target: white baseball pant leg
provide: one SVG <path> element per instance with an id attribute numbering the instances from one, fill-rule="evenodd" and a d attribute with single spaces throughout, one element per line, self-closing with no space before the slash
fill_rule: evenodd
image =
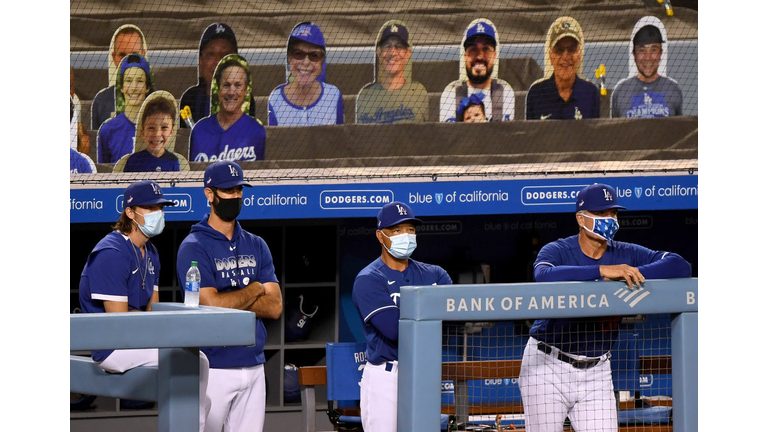
<path id="1" fill-rule="evenodd" d="M 361 395 L 360 404 L 363 429 L 367 432 L 397 432 L 397 401 L 398 379 L 398 361 L 393 361 L 375 365 L 367 362 L 363 372 L 361 384 Z"/>
<path id="2" fill-rule="evenodd" d="M 103 361 L 98 365 L 104 370 L 111 373 L 121 373 L 139 366 L 152 367 L 158 367 L 158 349 L 130 349 L 128 350 L 115 350 Z M 207 395 L 207 389 L 209 374 L 209 361 L 203 352 L 199 350 L 199 404 L 200 408 L 199 415 L 199 428 L 200 432 L 204 432 L 207 416 L 211 406 L 211 402 Z"/>
<path id="3" fill-rule="evenodd" d="M 607 356 L 595 366 L 585 370 L 576 368 L 552 355 L 539 351 L 535 338 L 529 338 L 522 361 L 519 384 L 524 406 L 526 431 L 535 432 L 561 432 L 566 416 L 570 419 L 572 427 L 578 432 L 616 432 L 618 429 L 616 407 L 610 365 L 610 361 Z"/>
<path id="4" fill-rule="evenodd" d="M 251 367 L 218 369 L 210 368 L 209 375 L 208 395 L 211 402 L 211 408 L 207 418 L 205 432 L 261 432 L 264 426 L 266 402 L 266 390 L 264 370 L 263 364 Z"/>

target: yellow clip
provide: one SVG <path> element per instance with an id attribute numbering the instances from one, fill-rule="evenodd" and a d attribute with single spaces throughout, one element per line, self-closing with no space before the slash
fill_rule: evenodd
<path id="1" fill-rule="evenodd" d="M 606 68 L 604 64 L 601 64 L 595 71 L 596 78 L 601 79 L 599 78 L 604 78 L 606 74 Z"/>
<path id="2" fill-rule="evenodd" d="M 668 0 L 657 0 L 658 3 L 663 5 L 665 9 L 667 17 L 668 16 L 673 16 L 674 14 L 671 4 L 672 3 Z"/>
<path id="3" fill-rule="evenodd" d="M 189 106 L 185 106 L 180 112 L 181 117 L 185 120 L 190 117 L 191 117 L 191 110 Z"/>
<path id="4" fill-rule="evenodd" d="M 606 68 L 604 64 L 601 64 L 595 71 L 595 75 L 596 77 L 600 83 L 600 94 L 603 96 L 607 96 L 607 90 L 605 87 L 604 83 L 604 79 L 606 75 Z"/>

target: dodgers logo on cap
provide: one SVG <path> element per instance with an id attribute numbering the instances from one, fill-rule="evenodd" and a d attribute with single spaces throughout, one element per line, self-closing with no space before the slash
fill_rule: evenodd
<path id="1" fill-rule="evenodd" d="M 221 189 L 225 189 L 240 186 L 252 187 L 249 183 L 245 182 L 242 169 L 237 163 L 230 161 L 217 161 L 206 168 L 204 176 L 204 187 L 213 187 Z"/>
<path id="2" fill-rule="evenodd" d="M 126 189 L 123 196 L 123 208 L 134 206 L 148 206 L 160 204 L 164 206 L 174 206 L 175 202 L 165 199 L 162 191 L 159 185 L 154 180 L 142 180 L 129 185 Z"/>
<path id="3" fill-rule="evenodd" d="M 618 203 L 615 189 L 611 185 L 596 183 L 580 190 L 577 195 L 576 211 L 601 211 L 614 208 L 619 209 L 625 209 L 625 207 L 618 205 Z"/>
<path id="4" fill-rule="evenodd" d="M 414 216 L 412 209 L 407 204 L 398 201 L 394 201 L 382 207 L 377 217 L 378 222 L 377 226 L 379 229 L 386 228 L 405 222 L 411 222 L 415 225 L 421 225 L 422 221 Z"/>

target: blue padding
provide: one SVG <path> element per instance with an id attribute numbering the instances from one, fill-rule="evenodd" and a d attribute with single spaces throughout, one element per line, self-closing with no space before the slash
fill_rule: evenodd
<path id="1" fill-rule="evenodd" d="M 503 379 L 472 380 L 467 381 L 469 403 L 481 403 L 518 402 L 522 401 L 517 378 L 507 378 Z"/>
<path id="2" fill-rule="evenodd" d="M 149 401 L 158 401 L 158 368 L 138 367 L 119 374 L 108 373 L 103 370 L 94 362 L 90 358 L 70 355 L 70 392 L 77 393 Z"/>
<path id="3" fill-rule="evenodd" d="M 640 375 L 639 378 L 640 396 L 646 396 L 650 397 L 655 396 L 667 396 L 672 397 L 672 374 L 648 374 L 646 375 Z"/>
<path id="4" fill-rule="evenodd" d="M 618 422 L 623 425 L 644 424 L 667 424 L 670 422 L 672 411 L 672 407 L 656 406 L 651 407 L 634 409 L 622 410 L 618 412 Z"/>
<path id="5" fill-rule="evenodd" d="M 366 349 L 366 343 L 348 342 L 342 343 L 326 343 L 326 365 L 327 381 L 327 397 L 329 401 L 346 400 L 360 400 L 360 384 L 366 359 L 365 353 Z"/>
<path id="6" fill-rule="evenodd" d="M 446 414 L 441 414 L 441 426 L 440 430 L 443 431 L 449 430 L 448 429 L 448 425 L 450 418 L 450 416 Z"/>
<path id="7" fill-rule="evenodd" d="M 619 391 L 635 391 L 639 390 L 639 373 L 638 369 L 639 365 L 637 349 L 637 340 L 640 334 L 633 329 L 629 330 L 624 330 L 620 332 L 615 343 L 611 350 L 611 365 L 614 390 Z"/>
<path id="8" fill-rule="evenodd" d="M 347 416 L 343 415 L 339 417 L 339 421 L 347 423 L 361 423 L 361 417 L 351 416 Z"/>

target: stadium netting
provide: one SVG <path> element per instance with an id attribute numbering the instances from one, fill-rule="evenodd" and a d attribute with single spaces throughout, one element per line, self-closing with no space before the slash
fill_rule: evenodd
<path id="1" fill-rule="evenodd" d="M 70 61 L 73 82 L 70 147 L 91 157 L 96 174 L 72 173 L 71 186 L 124 183 L 146 178 L 173 182 L 198 181 L 205 167 L 215 159 L 236 159 L 243 167 L 250 182 L 306 181 L 345 182 L 463 178 L 592 173 L 694 172 L 698 170 L 698 11 L 694 8 L 674 6 L 670 16 L 664 2 L 567 0 L 562 2 L 514 1 L 495 3 L 436 1 L 377 2 L 320 0 L 315 2 L 222 1 L 213 3 L 189 1 L 111 3 L 89 0 L 70 1 Z M 244 115 L 257 119 L 264 127 L 263 152 L 246 150 L 255 137 L 236 137 L 230 145 L 200 156 L 200 143 L 211 144 L 210 133 L 191 145 L 193 133 L 180 118 L 165 150 L 180 160 L 177 168 L 140 163 L 138 172 L 127 172 L 126 162 L 102 159 L 101 151 L 109 146 L 103 124 L 95 128 L 91 121 L 98 92 L 109 89 L 116 30 L 129 24 L 141 30 L 154 89 L 170 93 L 178 110 L 185 108 L 181 96 L 203 76 L 199 50 L 203 33 L 213 23 L 226 23 L 236 35 L 237 53 L 247 62 L 251 79 L 252 106 Z M 552 75 L 551 57 L 546 42 L 560 17 L 570 17 L 583 32 L 583 49 L 575 66 L 580 78 L 603 90 L 591 115 L 578 105 L 572 121 L 526 120 L 531 85 Z M 459 124 L 445 121 L 445 105 L 460 102 L 455 90 L 450 97 L 440 97 L 451 83 L 467 76 L 464 33 L 481 23 L 483 34 L 494 33 L 497 43 L 485 72 L 505 84 L 506 99 L 487 97 L 489 124 Z M 618 118 L 611 118 L 612 95 L 619 81 L 636 76 L 631 40 L 640 23 L 654 23 L 665 35 L 658 73 L 674 80 L 682 91 L 681 107 L 672 106 L 671 97 L 649 92 Z M 269 105 L 270 94 L 288 82 L 303 83 L 289 68 L 293 55 L 312 61 L 287 43 L 295 30 L 306 32 L 293 38 L 318 42 L 300 23 L 310 22 L 321 31 L 325 45 L 322 98 L 339 93 L 323 112 L 317 99 L 303 107 L 283 98 L 283 108 Z M 377 37 L 402 33 L 406 27 L 408 47 L 389 47 L 385 50 L 407 58 L 405 83 L 421 83 L 408 96 L 385 91 L 367 95 L 368 112 L 362 113 L 361 91 L 364 87 L 392 85 L 376 50 Z M 136 109 L 125 108 L 133 99 L 118 94 L 124 106 L 112 105 L 108 114 L 114 127 L 120 114 L 136 117 Z M 133 129 L 135 141 L 119 157 L 127 157 L 148 148 L 140 129 Z M 667 114 L 680 114 L 664 118 L 632 118 Z M 131 124 L 123 123 L 123 135 L 130 135 Z M 255 125 L 241 133 L 254 135 Z"/>

